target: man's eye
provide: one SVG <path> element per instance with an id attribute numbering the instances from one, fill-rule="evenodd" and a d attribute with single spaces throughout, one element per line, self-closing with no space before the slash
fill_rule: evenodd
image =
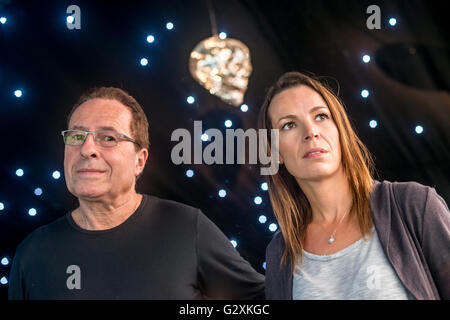
<path id="1" fill-rule="evenodd" d="M 292 122 L 288 122 L 283 125 L 281 129 L 284 130 L 289 130 L 293 128 L 295 124 L 295 123 L 291 121 Z"/>
<path id="2" fill-rule="evenodd" d="M 116 140 L 115 136 L 109 135 L 104 135 L 103 137 L 102 135 L 102 140 L 105 141 L 114 141 Z"/>
<path id="3" fill-rule="evenodd" d="M 76 134 L 72 136 L 72 139 L 77 140 L 79 141 L 84 139 L 84 135 L 80 134 Z"/>

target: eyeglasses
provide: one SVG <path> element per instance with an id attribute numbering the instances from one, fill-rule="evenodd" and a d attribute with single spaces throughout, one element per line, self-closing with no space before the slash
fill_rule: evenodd
<path id="1" fill-rule="evenodd" d="M 110 130 L 93 132 L 78 130 L 65 130 L 61 132 L 63 140 L 66 145 L 77 146 L 82 146 L 87 138 L 88 134 L 92 134 L 95 142 L 98 146 L 109 148 L 114 147 L 118 144 L 120 140 L 127 140 L 139 145 L 135 140 L 123 134 L 115 132 Z"/>

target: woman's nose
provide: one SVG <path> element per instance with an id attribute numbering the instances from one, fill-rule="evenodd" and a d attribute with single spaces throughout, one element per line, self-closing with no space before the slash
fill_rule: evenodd
<path id="1" fill-rule="evenodd" d="M 309 125 L 305 127 L 305 133 L 303 139 L 305 141 L 311 140 L 319 138 L 320 135 L 317 127 L 312 125 Z"/>

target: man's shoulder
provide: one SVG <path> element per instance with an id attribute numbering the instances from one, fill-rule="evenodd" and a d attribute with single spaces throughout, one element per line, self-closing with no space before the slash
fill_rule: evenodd
<path id="1" fill-rule="evenodd" d="M 146 199 L 146 209 L 150 210 L 157 213 L 166 215 L 172 218 L 176 216 L 181 218 L 184 217 L 196 218 L 201 213 L 200 209 L 187 204 L 182 203 L 177 201 L 166 199 L 161 198 L 157 196 L 148 194 L 143 194 Z"/>
<path id="2" fill-rule="evenodd" d="M 28 234 L 17 247 L 16 254 L 19 253 L 25 254 L 27 252 L 32 252 L 38 250 L 44 244 L 48 242 L 53 242 L 59 233 L 63 230 L 66 218 L 64 214 L 63 216 L 47 224 L 41 226 L 37 228 Z"/>

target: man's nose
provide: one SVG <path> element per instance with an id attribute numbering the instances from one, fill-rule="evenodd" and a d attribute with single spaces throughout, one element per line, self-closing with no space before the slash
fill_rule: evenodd
<path id="1" fill-rule="evenodd" d="M 83 144 L 81 145 L 80 150 L 81 156 L 85 158 L 94 158 L 98 157 L 98 149 L 93 134 L 89 133 L 90 134 L 87 134 L 86 138 Z"/>

